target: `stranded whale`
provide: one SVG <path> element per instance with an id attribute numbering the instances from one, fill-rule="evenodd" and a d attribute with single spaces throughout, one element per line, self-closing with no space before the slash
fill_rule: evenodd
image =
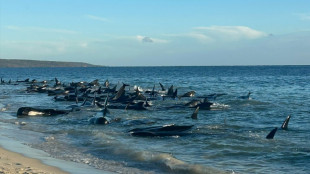
<path id="1" fill-rule="evenodd" d="M 18 109 L 17 114 L 18 117 L 27 116 L 51 116 L 63 114 L 67 114 L 70 112 L 65 110 L 48 109 L 44 109 L 29 107 L 22 107 Z"/>
<path id="2" fill-rule="evenodd" d="M 171 124 L 172 125 L 156 126 L 149 127 L 143 128 L 138 128 L 128 131 L 131 135 L 136 136 L 150 137 L 157 136 L 179 136 L 187 134 L 184 132 L 189 130 L 194 126 L 192 125 L 186 126 L 188 125 L 183 126 Z"/>

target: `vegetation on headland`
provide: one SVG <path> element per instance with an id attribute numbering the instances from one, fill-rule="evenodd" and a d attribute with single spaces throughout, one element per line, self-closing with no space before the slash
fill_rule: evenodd
<path id="1" fill-rule="evenodd" d="M 31 60 L 13 59 L 0 59 L 0 68 L 4 68 L 23 67 L 61 67 L 99 67 L 98 65 L 94 65 L 86 63 L 80 62 L 71 62 L 53 61 L 45 61 Z"/>

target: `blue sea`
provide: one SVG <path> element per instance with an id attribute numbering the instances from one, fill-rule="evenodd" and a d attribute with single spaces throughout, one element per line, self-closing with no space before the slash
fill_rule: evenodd
<path id="1" fill-rule="evenodd" d="M 106 67 L 84 68 L 0 68 L 0 77 L 6 82 L 0 86 L 0 137 L 10 138 L 32 148 L 43 151 L 53 158 L 90 166 L 88 172 L 97 171 L 117 173 L 198 173 L 285 173 L 306 174 L 310 173 L 310 66 L 196 66 L 194 67 Z M 131 84 L 125 90 L 132 90 L 135 86 L 144 91 L 152 89 L 155 84 L 155 90 L 160 90 L 159 81 L 167 88 L 173 85 L 180 95 L 192 90 L 196 92 L 195 97 L 178 99 L 155 100 L 151 101 L 152 105 L 149 110 L 141 111 L 118 109 L 110 109 L 109 118 L 121 118 L 121 122 L 116 122 L 106 125 L 94 125 L 89 123 L 89 119 L 100 112 L 100 108 L 95 107 L 62 115 L 46 117 L 27 117 L 17 118 L 16 113 L 19 107 L 38 107 L 58 109 L 64 109 L 75 103 L 66 101 L 55 101 L 53 96 L 49 96 L 45 93 L 37 93 L 25 91 L 29 84 L 15 82 L 29 78 L 39 81 L 48 80 L 51 84 L 56 76 L 61 82 L 66 84 L 83 81 L 90 82 L 96 79 L 102 84 L 108 79 L 111 84 L 118 85 L 117 90 L 121 87 L 122 83 Z M 166 125 L 168 124 L 187 125 L 195 125 L 185 136 L 145 137 L 137 137 L 129 134 L 128 130 L 144 127 Z M 226 94 L 210 100 L 213 104 L 210 110 L 199 110 L 197 121 L 191 118 L 194 108 L 165 107 L 168 106 L 181 105 L 197 97 L 215 93 L 220 94 Z M 279 129 L 288 115 L 292 115 L 287 130 Z M 275 135 L 274 139 L 266 139 L 266 135 L 275 127 L 279 128 Z M 251 91 L 250 99 L 239 98 Z M 78 173 L 72 169 L 70 173 Z M 11 79 L 12 84 L 6 83 Z"/>

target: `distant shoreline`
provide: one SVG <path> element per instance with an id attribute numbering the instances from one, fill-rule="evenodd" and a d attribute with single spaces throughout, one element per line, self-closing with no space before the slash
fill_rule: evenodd
<path id="1" fill-rule="evenodd" d="M 143 66 L 139 65 L 135 65 L 113 66 L 109 66 L 97 65 L 81 62 L 76 62 L 56 61 L 44 61 L 38 60 L 18 59 L 0 59 L 0 68 L 55 68 L 74 67 L 78 68 L 85 67 L 104 67 L 131 68 L 135 68 L 144 67 L 142 68 L 148 67 L 152 68 L 153 67 L 187 67 L 256 67 L 273 66 L 277 67 L 286 66 L 310 66 L 310 65 L 301 65 L 295 64 L 297 65 L 152 65 L 145 65 Z"/>
<path id="2" fill-rule="evenodd" d="M 0 59 L 0 68 L 34 68 L 39 67 L 37 68 L 50 67 L 101 67 L 103 66 L 95 65 L 91 64 L 82 62 L 74 62 L 56 61 L 45 61 L 35 60 L 17 59 Z"/>

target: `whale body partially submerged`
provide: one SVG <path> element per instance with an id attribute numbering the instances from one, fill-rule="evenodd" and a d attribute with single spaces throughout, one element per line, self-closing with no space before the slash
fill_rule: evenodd
<path id="1" fill-rule="evenodd" d="M 192 125 L 178 125 L 170 124 L 172 125 L 156 126 L 149 127 L 143 128 L 136 128 L 129 131 L 128 131 L 131 135 L 136 136 L 150 137 L 155 136 L 178 136 L 185 135 L 185 131 L 191 130 L 190 129 L 194 126 Z"/>
<path id="2" fill-rule="evenodd" d="M 51 116 L 64 114 L 68 114 L 69 112 L 70 111 L 63 110 L 49 109 L 45 109 L 29 107 L 22 107 L 18 109 L 17 113 L 17 117 L 30 116 Z"/>

